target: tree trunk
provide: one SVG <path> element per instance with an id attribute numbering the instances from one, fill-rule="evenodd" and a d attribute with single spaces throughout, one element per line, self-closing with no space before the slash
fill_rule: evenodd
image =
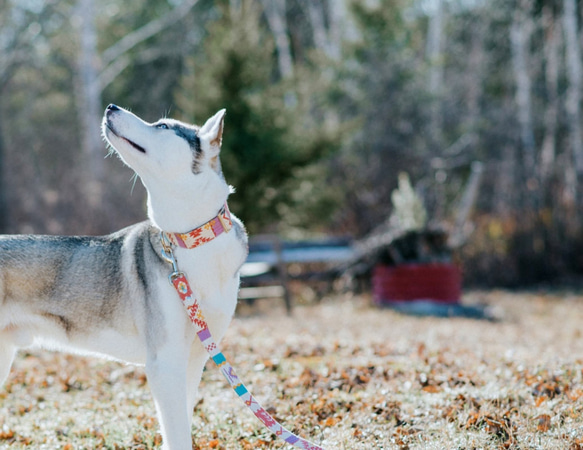
<path id="1" fill-rule="evenodd" d="M 544 115 L 544 136 L 541 150 L 540 161 L 540 171 L 542 190 L 545 193 L 545 188 L 551 175 L 555 161 L 556 151 L 556 138 L 559 108 L 558 84 L 559 74 L 559 65 L 560 27 L 550 7 L 544 6 L 542 13 L 542 17 L 544 33 L 544 44 L 543 49 L 545 60 L 545 75 L 547 103 Z"/>
<path id="2" fill-rule="evenodd" d="M 286 15 L 286 0 L 262 0 L 263 5 L 269 26 L 273 35 L 277 51 L 278 65 L 281 77 L 285 79 L 293 77 L 294 73 L 290 42 L 287 30 Z"/>
<path id="3" fill-rule="evenodd" d="M 532 22 L 528 16 L 527 2 L 521 2 L 514 13 L 510 31 L 512 58 L 516 88 L 515 99 L 520 130 L 520 140 L 522 155 L 523 176 L 521 182 L 526 184 L 535 179 L 535 143 L 533 127 L 531 92 L 531 80 L 528 68 L 529 45 L 532 32 Z M 530 203 L 533 199 L 533 195 L 527 195 L 525 200 Z"/>
<path id="4" fill-rule="evenodd" d="M 98 80 L 99 68 L 99 57 L 97 51 L 97 39 L 94 21 L 95 15 L 94 0 L 78 0 L 75 13 L 79 20 L 79 27 L 80 49 L 77 61 L 77 98 L 78 112 L 81 123 L 81 146 L 86 166 L 82 172 L 85 178 L 83 184 L 84 194 L 90 210 L 98 213 L 97 217 L 101 217 L 101 199 L 103 195 L 103 186 L 105 170 L 104 163 L 104 147 L 100 134 L 100 126 L 102 114 L 101 91 Z"/>
<path id="5" fill-rule="evenodd" d="M 315 47 L 329 56 L 330 54 L 330 45 L 325 24 L 324 13 L 322 3 L 316 0 L 307 0 L 306 3 L 311 26 L 312 26 L 312 33 Z"/>
<path id="6" fill-rule="evenodd" d="M 5 154 L 4 138 L 2 130 L 3 123 L 2 120 L 2 109 L 0 104 L 0 234 L 4 234 L 8 232 L 9 223 L 10 221 L 7 191 L 8 188 L 5 177 Z M 16 66 L 4 65 L 6 66 L 0 67 L 0 99 L 5 88 L 12 76 Z M 3 61 L 0 61 L 0 66 L 1 66 Z"/>
<path id="7" fill-rule="evenodd" d="M 7 197 L 6 193 L 7 187 L 5 180 L 4 163 L 4 158 L 5 154 L 4 149 L 4 143 L 2 131 L 2 123 L 0 119 L 0 234 L 4 234 L 7 233 L 9 221 L 9 214 Z"/>
<path id="8" fill-rule="evenodd" d="M 483 94 L 484 53 L 484 32 L 486 27 L 482 22 L 474 24 L 472 33 L 470 53 L 468 59 L 467 76 L 466 80 L 467 86 L 466 103 L 467 101 L 467 115 L 465 119 L 465 127 L 471 134 L 475 133 L 480 116 L 480 100 Z"/>
<path id="9" fill-rule="evenodd" d="M 573 185 L 568 187 L 574 196 L 577 191 L 577 180 L 583 171 L 583 146 L 581 142 L 582 137 L 581 130 L 581 114 L 580 110 L 582 79 L 581 66 L 581 50 L 578 38 L 578 29 L 576 3 L 575 0 L 563 0 L 563 25 L 565 37 L 567 80 L 567 88 L 565 105 L 569 135 L 570 148 L 576 172 L 576 177 L 572 174 L 568 177 Z"/>
<path id="10" fill-rule="evenodd" d="M 344 0 L 329 0 L 329 39 L 329 56 L 334 60 L 340 60 L 342 55 L 341 52 L 343 39 L 353 39 L 355 34 L 354 25 L 349 22 L 346 1 Z"/>
<path id="11" fill-rule="evenodd" d="M 262 0 L 263 7 L 266 15 L 268 24 L 274 38 L 277 54 L 279 72 L 282 79 L 292 79 L 294 75 L 294 69 L 286 18 L 286 0 Z M 284 104 L 288 107 L 294 107 L 297 103 L 297 97 L 295 92 L 288 90 L 284 96 Z"/>
<path id="12" fill-rule="evenodd" d="M 512 217 L 517 209 L 520 199 L 520 193 L 517 188 L 516 175 L 520 170 L 519 156 L 515 145 L 509 142 L 504 144 L 501 150 L 501 159 L 490 165 L 493 167 L 485 174 L 495 177 L 495 183 L 493 183 L 493 195 L 494 213 L 504 219 Z"/>
<path id="13" fill-rule="evenodd" d="M 434 6 L 435 10 L 429 19 L 429 25 L 427 39 L 426 54 L 429 65 L 429 75 L 428 84 L 429 92 L 432 97 L 429 134 L 433 148 L 440 148 L 442 144 L 441 133 L 442 129 L 441 110 L 441 98 L 443 94 L 443 76 L 442 45 L 444 25 L 444 13 L 442 0 L 434 0 Z"/>

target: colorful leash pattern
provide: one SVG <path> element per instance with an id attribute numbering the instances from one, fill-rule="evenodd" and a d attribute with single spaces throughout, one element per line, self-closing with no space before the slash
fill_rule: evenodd
<path id="1" fill-rule="evenodd" d="M 188 316 L 196 328 L 197 334 L 201 342 L 213 360 L 236 393 L 257 418 L 272 432 L 279 438 L 296 447 L 307 450 L 324 450 L 323 448 L 295 435 L 280 424 L 262 407 L 247 389 L 235 372 L 218 347 L 212 336 L 196 299 L 193 294 L 189 284 L 183 273 L 177 272 L 171 275 L 171 280 L 179 296 L 186 308 Z"/>
<path id="2" fill-rule="evenodd" d="M 185 248 L 194 248 L 207 242 L 224 232 L 229 232 L 233 226 L 229 210 L 226 203 L 218 215 L 205 224 L 187 233 L 169 233 L 161 232 L 162 252 L 162 257 L 172 264 L 173 270 L 169 277 L 170 282 L 175 288 L 187 311 L 188 316 L 195 326 L 197 334 L 202 344 L 231 386 L 244 403 L 265 426 L 279 438 L 296 447 L 306 450 L 324 450 L 323 448 L 299 437 L 282 426 L 262 407 L 246 388 L 220 350 L 211 334 L 198 303 L 184 274 L 178 270 L 177 263 L 172 250 L 172 244 Z"/>

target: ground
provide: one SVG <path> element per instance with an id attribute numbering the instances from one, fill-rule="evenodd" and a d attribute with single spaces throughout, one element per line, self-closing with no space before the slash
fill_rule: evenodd
<path id="1" fill-rule="evenodd" d="M 570 293 L 513 293 L 499 291 L 467 293 L 464 303 L 486 303 L 494 309 L 498 321 L 407 316 L 371 306 L 367 298 L 350 295 L 325 298 L 318 304 L 298 306 L 289 318 L 278 300 L 262 301 L 250 308 L 243 304 L 224 341 L 223 350 L 251 391 L 284 425 L 328 449 L 456 449 L 489 448 L 583 449 L 583 340 L 580 324 L 583 313 L 583 296 Z M 158 448 L 161 440 L 143 369 L 100 360 L 45 352 L 19 354 L 5 388 L 0 391 L 0 448 L 71 449 L 135 449 Z M 201 385 L 201 399 L 195 410 L 193 422 L 193 449 L 269 449 L 290 448 L 275 440 L 229 389 L 216 367 L 209 363 Z"/>

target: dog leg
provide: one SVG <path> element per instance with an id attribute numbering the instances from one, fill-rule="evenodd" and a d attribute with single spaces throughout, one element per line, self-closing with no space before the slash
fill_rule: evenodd
<path id="1" fill-rule="evenodd" d="M 163 450 L 192 450 L 191 425 L 192 411 L 188 412 L 187 405 L 187 382 L 186 377 L 187 369 L 186 352 L 180 351 L 180 344 L 173 346 L 166 345 L 155 357 L 149 358 L 146 364 L 146 374 L 155 403 L 160 423 L 163 439 Z"/>
<path id="2" fill-rule="evenodd" d="M 198 395 L 198 389 L 204 368 L 205 364 L 208 359 L 208 356 L 197 341 L 192 347 L 187 370 L 187 396 L 189 417 L 193 417 L 192 416 Z"/>
<path id="3" fill-rule="evenodd" d="M 5 342 L 3 339 L 4 336 L 0 332 L 0 389 L 8 377 L 17 348 L 10 343 L 10 341 Z"/>

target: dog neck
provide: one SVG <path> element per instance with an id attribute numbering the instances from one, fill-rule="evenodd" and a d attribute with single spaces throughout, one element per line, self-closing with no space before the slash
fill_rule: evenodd
<path id="1" fill-rule="evenodd" d="M 217 216 L 217 214 L 226 203 L 230 190 L 226 183 L 219 188 L 215 185 L 213 189 L 199 189 L 195 195 L 189 194 L 194 191 L 190 189 L 177 189 L 176 191 L 159 193 L 155 190 L 148 189 L 148 217 L 158 229 L 171 233 L 186 233 L 206 223 Z"/>

